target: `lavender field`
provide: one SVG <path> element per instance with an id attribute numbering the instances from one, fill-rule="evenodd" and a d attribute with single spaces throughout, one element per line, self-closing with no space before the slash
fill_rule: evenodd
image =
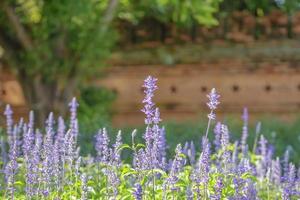
<path id="1" fill-rule="evenodd" d="M 13 112 L 8 105 L 4 113 L 6 117 L 6 134 L 1 136 L 1 181 L 0 194 L 3 199 L 31 199 L 36 200 L 43 199 L 60 200 L 79 199 L 83 200 L 92 199 L 133 199 L 138 200 L 157 199 L 188 199 L 211 199 L 215 200 L 226 199 L 238 200 L 275 199 L 300 199 L 300 168 L 293 163 L 289 161 L 289 151 L 280 157 L 275 157 L 275 150 L 260 131 L 260 123 L 256 128 L 255 144 L 249 147 L 247 143 L 248 133 L 248 111 L 244 108 L 242 133 L 239 140 L 232 141 L 230 137 L 230 129 L 227 125 L 216 121 L 216 115 L 215 111 L 220 105 L 220 96 L 214 88 L 208 95 L 208 121 L 206 133 L 199 133 L 202 143 L 195 141 L 177 145 L 172 157 L 168 157 L 166 151 L 168 143 L 165 137 L 165 129 L 160 124 L 161 120 L 159 110 L 153 101 L 154 92 L 158 89 L 156 78 L 150 76 L 145 79 L 143 87 L 145 95 L 142 111 L 145 115 L 145 122 L 146 128 L 143 133 L 144 143 L 140 144 L 135 141 L 137 130 L 132 130 L 132 142 L 128 144 L 122 143 L 122 132 L 119 131 L 116 138 L 109 138 L 109 134 L 105 128 L 101 126 L 96 136 L 89 141 L 94 144 L 96 155 L 81 157 L 78 142 L 79 131 L 77 117 L 77 110 L 78 104 L 74 98 L 69 105 L 70 111 L 70 119 L 66 120 L 60 117 L 57 120 L 51 112 L 43 129 L 36 129 L 34 125 L 34 113 L 30 111 L 28 124 L 21 120 L 17 124 L 13 122 Z M 123 158 L 122 153 L 125 149 L 131 151 L 131 158 Z M 214 141 L 209 141 L 208 136 L 214 135 Z M 196 151 L 198 145 L 201 149 L 200 153 Z"/>

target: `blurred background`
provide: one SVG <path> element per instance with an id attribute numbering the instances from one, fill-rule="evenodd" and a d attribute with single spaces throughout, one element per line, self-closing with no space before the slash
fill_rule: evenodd
<path id="1" fill-rule="evenodd" d="M 130 140 L 129 133 L 133 127 L 138 128 L 141 136 L 143 131 L 143 114 L 139 111 L 142 107 L 143 91 L 141 87 L 146 76 L 151 75 L 158 78 L 159 89 L 156 93 L 155 100 L 160 109 L 170 146 L 193 139 L 199 140 L 207 121 L 206 95 L 214 86 L 221 95 L 221 104 L 217 111 L 218 120 L 230 124 L 233 137 L 239 137 L 241 133 L 241 118 L 243 107 L 247 107 L 250 114 L 251 135 L 253 141 L 256 122 L 262 121 L 262 132 L 277 147 L 279 154 L 289 148 L 295 160 L 300 156 L 300 119 L 300 0 L 113 0 L 72 0 L 54 1 L 38 0 L 1 0 L 0 5 L 0 110 L 2 114 L 6 103 L 13 106 L 15 120 L 23 116 L 26 120 L 28 111 L 34 109 L 36 116 L 37 126 L 42 126 L 49 112 L 53 111 L 57 115 L 68 116 L 68 103 L 74 95 L 79 101 L 79 118 L 81 133 L 81 143 L 86 146 L 83 153 L 92 149 L 91 136 L 102 126 L 109 127 L 114 135 L 116 128 L 122 128 L 125 133 L 125 140 Z M 4 125 L 4 119 L 1 115 L 0 124 Z"/>

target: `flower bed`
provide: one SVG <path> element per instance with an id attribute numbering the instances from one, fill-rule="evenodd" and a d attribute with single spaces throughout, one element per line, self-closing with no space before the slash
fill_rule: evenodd
<path id="1" fill-rule="evenodd" d="M 196 152 L 195 148 L 196 142 L 189 142 L 184 145 L 178 144 L 173 158 L 167 158 L 166 154 L 167 142 L 165 136 L 165 129 L 160 126 L 160 113 L 152 99 L 157 86 L 155 78 L 148 76 L 144 83 L 144 89 L 145 97 L 143 101 L 144 106 L 142 110 L 146 115 L 145 120 L 144 144 L 137 144 L 135 140 L 137 132 L 132 131 L 132 143 L 123 145 L 121 130 L 117 135 L 115 142 L 111 142 L 106 129 L 101 127 L 93 140 L 96 152 L 95 156 L 80 157 L 77 142 L 78 132 L 77 109 L 78 105 L 75 98 L 70 104 L 70 122 L 68 126 L 61 117 L 56 120 L 51 112 L 48 118 L 44 130 L 34 129 L 34 116 L 32 111 L 28 123 L 21 121 L 14 124 L 12 118 L 12 111 L 8 105 L 5 111 L 7 125 L 6 130 L 8 140 L 1 138 L 1 157 L 2 177 L 0 195 L 5 199 L 134 199 L 138 200 L 147 199 L 264 199 L 298 199 L 300 194 L 300 172 L 293 163 L 289 162 L 289 150 L 285 153 L 282 159 L 273 156 L 274 150 L 265 138 L 260 132 L 260 124 L 256 130 L 256 139 L 253 148 L 247 145 L 248 131 L 248 116 L 247 109 L 244 110 L 243 118 L 244 122 L 242 135 L 239 141 L 230 141 L 230 132 L 227 126 L 219 122 L 215 123 L 214 129 L 212 129 L 216 118 L 215 111 L 219 103 L 219 96 L 214 88 L 208 95 L 209 102 L 207 104 L 210 110 L 208 117 L 208 125 L 203 137 L 200 152 Z M 125 148 L 132 152 L 132 163 L 122 162 L 122 152 Z M 210 133 L 215 135 L 213 142 L 208 140 Z M 9 149 L 7 153 L 6 149 L 8 142 Z"/>

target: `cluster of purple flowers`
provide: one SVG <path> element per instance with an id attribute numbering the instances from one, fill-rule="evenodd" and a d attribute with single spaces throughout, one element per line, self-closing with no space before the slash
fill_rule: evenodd
<path id="1" fill-rule="evenodd" d="M 145 144 L 135 144 L 136 129 L 132 133 L 132 145 L 123 144 L 121 131 L 119 131 L 114 142 L 111 142 L 108 131 L 104 128 L 100 128 L 94 139 L 96 155 L 84 157 L 80 156 L 77 138 L 79 134 L 77 115 L 78 104 L 75 98 L 70 102 L 70 121 L 68 126 L 62 117 L 55 119 L 53 112 L 49 114 L 44 130 L 36 129 L 34 125 L 34 114 L 30 111 L 28 123 L 21 119 L 18 123 L 14 123 L 10 106 L 5 108 L 7 140 L 1 139 L 1 149 L 3 181 L 1 185 L 3 199 L 16 199 L 24 193 L 23 199 L 117 199 L 121 197 L 138 200 L 147 199 L 208 199 L 219 200 L 223 199 L 244 200 L 269 199 L 281 199 L 285 200 L 300 198 L 300 170 L 290 161 L 288 149 L 282 158 L 274 157 L 274 148 L 260 132 L 260 124 L 258 124 L 253 152 L 249 151 L 247 143 L 248 135 L 248 110 L 244 108 L 241 139 L 231 143 L 229 127 L 225 124 L 216 121 L 213 131 L 215 136 L 213 142 L 208 140 L 209 128 L 216 118 L 215 110 L 219 104 L 219 95 L 214 88 L 208 96 L 209 101 L 207 104 L 210 110 L 206 132 L 203 136 L 201 144 L 191 141 L 187 141 L 184 146 L 177 144 L 174 158 L 168 160 L 167 153 L 166 129 L 160 125 L 160 112 L 153 101 L 154 93 L 157 88 L 157 79 L 150 76 L 143 82 L 145 97 L 143 101 L 146 127 L 144 134 Z M 123 162 L 121 153 L 124 148 L 131 149 L 133 153 L 132 164 Z M 196 145 L 201 146 L 201 152 L 196 151 Z M 18 185 L 23 181 L 24 188 Z"/>
<path id="2" fill-rule="evenodd" d="M 5 175 L 5 183 L 7 191 L 4 198 L 15 199 L 16 186 L 18 173 L 21 173 L 21 170 L 25 170 L 24 176 L 25 184 L 24 190 L 27 198 L 29 199 L 36 198 L 45 198 L 50 195 L 51 192 L 62 192 L 64 184 L 68 184 L 72 181 L 70 177 L 64 177 L 68 170 L 75 172 L 75 165 L 74 160 L 79 159 L 79 152 L 77 148 L 76 139 L 78 133 L 76 113 L 76 107 L 71 103 L 70 110 L 75 117 L 71 118 L 69 131 L 65 133 L 65 124 L 62 118 L 59 116 L 57 126 L 52 112 L 50 113 L 48 118 L 46 121 L 45 134 L 41 134 L 41 130 L 34 128 L 34 115 L 32 111 L 29 114 L 29 119 L 27 124 L 22 118 L 19 123 L 14 125 L 12 115 L 13 113 L 9 105 L 6 107 L 5 112 L 7 123 L 7 136 L 9 147 L 8 152 L 8 161 L 3 163 L 3 171 Z M 7 160 L 4 156 L 6 149 L 4 146 L 2 149 L 2 159 L 3 161 Z M 71 102 L 76 102 L 75 97 Z M 74 135 L 70 136 L 71 131 Z"/>

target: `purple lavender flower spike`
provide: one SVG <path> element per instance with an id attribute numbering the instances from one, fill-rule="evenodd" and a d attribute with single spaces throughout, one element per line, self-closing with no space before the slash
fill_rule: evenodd
<path id="1" fill-rule="evenodd" d="M 183 149 L 182 152 L 184 154 L 187 156 L 188 155 L 189 143 L 186 141 Z"/>
<path id="2" fill-rule="evenodd" d="M 181 154 L 182 154 L 182 149 L 181 144 L 178 144 L 175 151 L 176 153 L 175 157 L 172 163 L 172 165 L 169 176 L 166 181 L 168 182 L 166 184 L 170 186 L 171 190 L 174 191 L 178 189 L 176 186 L 175 186 L 179 179 L 178 176 L 179 173 L 182 169 L 184 161 L 184 159 Z"/>
<path id="3" fill-rule="evenodd" d="M 291 188 L 295 185 L 296 175 L 296 169 L 294 164 L 290 163 L 289 165 L 289 169 L 288 173 L 287 182 L 288 183 L 290 188 Z"/>
<path id="4" fill-rule="evenodd" d="M 134 166 L 136 170 L 143 170 L 150 169 L 151 162 L 149 157 L 146 156 L 145 150 L 141 148 L 141 149 L 137 150 L 139 151 L 134 156 L 133 162 L 133 166 Z"/>
<path id="5" fill-rule="evenodd" d="M 157 83 L 157 79 L 152 77 L 153 76 L 149 76 L 145 79 L 143 87 L 146 89 L 144 89 L 145 97 L 143 101 L 144 105 L 144 107 L 142 110 L 142 112 L 144 112 L 146 116 L 145 120 L 145 124 L 148 125 L 152 124 L 153 120 L 153 117 L 155 113 L 154 107 L 155 105 L 153 102 L 154 91 L 158 88 L 156 84 Z"/>
<path id="6" fill-rule="evenodd" d="M 210 150 L 210 144 L 204 136 L 202 143 L 202 152 L 200 156 L 199 160 L 191 176 L 191 180 L 197 184 L 198 185 L 200 185 L 202 183 L 207 184 L 209 179 L 209 168 Z"/>
<path id="7" fill-rule="evenodd" d="M 247 180 L 246 191 L 246 198 L 244 199 L 258 200 L 257 193 L 254 183 L 250 180 Z"/>
<path id="8" fill-rule="evenodd" d="M 153 138 L 154 140 L 153 135 L 153 133 L 152 129 L 148 126 L 147 125 L 145 132 L 144 136 L 143 136 L 145 140 L 147 147 L 151 148 L 152 142 Z"/>
<path id="9" fill-rule="evenodd" d="M 234 146 L 234 148 L 232 154 L 232 161 L 231 161 L 234 166 L 235 166 L 238 160 L 238 141 L 235 141 Z"/>
<path id="10" fill-rule="evenodd" d="M 290 192 L 289 188 L 285 187 L 282 192 L 281 198 L 283 199 L 281 200 L 290 200 Z"/>
<path id="11" fill-rule="evenodd" d="M 267 155 L 267 141 L 264 137 L 263 135 L 260 136 L 259 145 L 259 154 L 261 157 L 260 161 L 257 166 L 257 171 L 258 175 L 262 180 L 266 174 L 268 166 Z"/>
<path id="12" fill-rule="evenodd" d="M 226 148 L 229 144 L 229 131 L 227 126 L 223 124 L 221 126 L 221 140 L 220 138 L 222 148 Z"/>
<path id="13" fill-rule="evenodd" d="M 6 144 L 3 137 L 0 137 L 1 152 L 1 157 L 3 162 L 3 166 L 5 166 L 8 160 L 8 157 L 6 149 Z"/>
<path id="14" fill-rule="evenodd" d="M 107 163 L 109 158 L 110 151 L 109 146 L 109 139 L 105 128 L 101 129 L 103 130 L 100 129 L 95 137 L 96 141 L 95 144 L 95 148 L 97 153 L 97 157 L 96 159 L 98 162 Z"/>
<path id="15" fill-rule="evenodd" d="M 223 125 L 219 122 L 218 121 L 214 129 L 215 138 L 214 136 L 214 142 L 213 142 L 215 146 L 215 151 L 217 152 L 221 147 L 221 125 Z"/>
<path id="16" fill-rule="evenodd" d="M 223 151 L 221 161 L 222 159 L 223 167 L 223 171 L 226 172 L 227 172 L 228 168 L 228 164 L 230 163 L 231 158 L 230 153 L 227 149 L 227 148 L 230 143 L 229 138 L 229 134 L 228 127 L 226 125 L 222 124 L 221 129 L 221 133 L 222 133 L 221 137 L 221 141 L 222 151 Z"/>
<path id="17" fill-rule="evenodd" d="M 48 117 L 46 121 L 46 132 L 50 132 L 49 133 L 53 134 L 54 130 L 53 132 L 54 124 L 54 117 L 52 112 L 50 112 Z"/>
<path id="18" fill-rule="evenodd" d="M 5 177 L 7 184 L 7 190 L 10 196 L 10 199 L 14 199 L 15 195 L 15 189 L 16 191 L 15 184 L 15 180 L 17 172 L 18 167 L 17 158 L 17 141 L 15 140 L 11 141 L 13 142 L 11 146 L 10 147 L 10 159 L 6 166 L 5 167 L 4 174 L 5 172 Z M 16 127 L 15 128 L 16 130 Z"/>
<path id="19" fill-rule="evenodd" d="M 283 176 L 285 180 L 287 179 L 289 171 L 289 160 L 290 154 L 289 149 L 286 149 L 285 154 L 284 152 L 283 163 Z"/>
<path id="20" fill-rule="evenodd" d="M 55 138 L 55 144 L 54 144 L 57 149 L 58 147 L 59 153 L 62 156 L 65 151 L 66 153 L 65 144 L 64 146 L 65 142 L 65 131 L 66 127 L 65 126 L 64 119 L 61 117 L 58 118 L 58 123 L 57 132 Z"/>
<path id="21" fill-rule="evenodd" d="M 88 198 L 88 191 L 87 182 L 87 178 L 86 174 L 83 173 L 81 176 L 81 199 L 79 200 L 87 200 Z"/>
<path id="22" fill-rule="evenodd" d="M 113 194 L 111 195 L 113 195 L 111 199 L 116 199 L 116 198 L 118 194 L 118 187 L 120 184 L 120 178 L 118 176 L 117 172 L 112 168 L 105 168 L 104 170 L 104 174 L 107 176 L 108 184 L 112 189 L 113 190 Z"/>
<path id="23" fill-rule="evenodd" d="M 133 195 L 135 199 L 136 200 L 142 200 L 143 198 L 143 193 L 142 186 L 139 184 L 135 184 L 135 189 L 134 187 Z"/>
<path id="24" fill-rule="evenodd" d="M 282 177 L 281 176 L 281 166 L 279 158 L 277 156 L 276 160 L 274 160 L 272 161 L 271 172 L 272 172 L 271 174 L 271 178 L 275 185 L 279 187 L 280 186 Z"/>
<path id="25" fill-rule="evenodd" d="M 9 144 L 12 144 L 12 139 L 13 135 L 12 137 L 13 131 L 13 112 L 10 106 L 11 105 L 6 105 L 5 109 L 4 114 L 6 117 L 6 130 L 8 137 Z"/>
<path id="26" fill-rule="evenodd" d="M 160 113 L 159 108 L 156 108 L 154 114 L 154 115 L 152 119 L 153 123 L 154 124 L 158 125 L 162 120 L 160 117 Z"/>
<path id="27" fill-rule="evenodd" d="M 165 162 L 163 162 L 166 158 L 167 141 L 166 140 L 166 132 L 164 127 L 162 127 L 159 132 L 159 136 L 157 141 L 157 145 L 159 150 L 159 154 L 160 154 L 159 160 L 162 161 L 162 164 L 165 165 Z M 162 168 L 164 168 L 163 166 Z"/>
<path id="28" fill-rule="evenodd" d="M 241 146 L 242 153 L 245 155 L 247 152 L 245 151 L 246 149 L 248 134 L 248 109 L 246 108 L 244 108 L 242 119 L 243 119 L 244 123 L 242 130 Z"/>
<path id="29" fill-rule="evenodd" d="M 78 134 L 78 128 L 77 113 L 77 109 L 79 105 L 77 102 L 76 98 L 74 97 L 69 104 L 70 114 L 70 128 L 72 132 L 72 133 L 75 137 L 75 141 Z"/>
<path id="30" fill-rule="evenodd" d="M 214 120 L 215 119 L 215 115 L 214 111 L 217 109 L 217 105 L 220 103 L 219 100 L 220 95 L 217 93 L 215 88 L 213 88 L 210 93 L 210 94 L 207 95 L 207 96 L 209 100 L 209 103 L 208 101 L 207 105 L 211 111 L 209 115 L 208 114 L 208 118 L 211 120 Z"/>
<path id="31" fill-rule="evenodd" d="M 244 124 L 248 125 L 249 116 L 247 107 L 244 107 L 243 112 L 242 118 L 244 122 Z"/>
<path id="32" fill-rule="evenodd" d="M 42 141 L 42 134 L 41 134 L 38 129 L 35 134 L 35 141 L 33 149 L 31 153 L 30 166 L 29 164 L 28 171 L 28 180 L 31 185 L 38 185 L 41 180 L 40 181 L 40 176 L 41 170 L 39 167 L 39 166 L 41 159 Z M 37 195 L 39 194 L 38 188 L 34 187 L 32 187 L 31 187 L 29 192 L 28 190 L 28 195 L 29 197 Z"/>
<path id="33" fill-rule="evenodd" d="M 114 148 L 111 156 L 110 161 L 112 165 L 117 166 L 119 167 L 121 164 L 121 157 L 119 149 L 121 147 L 122 143 L 122 135 L 120 130 L 117 135 L 115 144 L 113 146 Z"/>
<path id="34" fill-rule="evenodd" d="M 75 97 L 73 97 L 70 103 L 69 102 L 69 106 L 71 115 L 70 119 L 71 117 L 71 121 L 77 119 L 77 109 L 79 105 Z"/>
<path id="35" fill-rule="evenodd" d="M 297 174 L 297 182 L 300 183 L 300 167 L 298 167 Z"/>
<path id="36" fill-rule="evenodd" d="M 26 186 L 25 190 L 28 197 L 32 197 L 34 195 L 33 188 L 34 178 L 34 174 L 32 173 L 36 173 L 33 170 L 35 166 L 32 165 L 38 165 L 38 163 L 34 163 L 35 160 L 33 159 L 34 155 L 32 155 L 32 151 L 34 148 L 34 141 L 35 139 L 33 133 L 32 128 L 25 129 L 26 132 L 24 132 L 23 139 L 23 154 L 26 168 L 26 172 L 25 177 Z"/>
<path id="37" fill-rule="evenodd" d="M 215 192 L 212 196 L 211 199 L 216 200 L 221 200 L 222 196 L 222 190 L 224 185 L 223 184 L 223 179 L 220 177 L 219 177 L 216 182 L 215 187 L 214 185 Z"/>
<path id="38" fill-rule="evenodd" d="M 195 163 L 196 155 L 196 151 L 195 146 L 193 141 L 190 142 L 190 147 L 188 151 L 188 155 L 189 159 L 191 165 L 194 165 Z"/>
<path id="39" fill-rule="evenodd" d="M 34 112 L 31 110 L 29 113 L 29 117 L 28 128 L 34 130 Z"/>
<path id="40" fill-rule="evenodd" d="M 44 188 L 43 192 L 42 192 L 44 196 L 48 196 L 49 194 L 50 188 L 50 184 L 51 178 L 53 175 L 54 170 L 53 167 L 54 159 L 53 154 L 54 150 L 53 141 L 53 135 L 52 130 L 49 125 L 46 135 L 45 134 L 44 139 L 42 151 L 42 160 L 43 158 L 42 165 L 42 181 L 45 187 Z"/>
<path id="41" fill-rule="evenodd" d="M 193 200 L 194 199 L 194 195 L 192 190 L 190 186 L 189 185 L 186 189 L 186 200 Z"/>

